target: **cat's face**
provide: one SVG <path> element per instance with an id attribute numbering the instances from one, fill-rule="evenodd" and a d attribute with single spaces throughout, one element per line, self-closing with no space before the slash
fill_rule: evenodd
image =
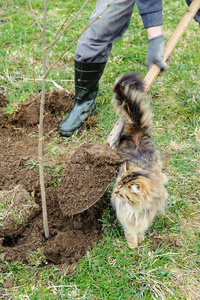
<path id="1" fill-rule="evenodd" d="M 146 202 L 146 201 L 151 199 L 151 197 L 155 194 L 156 186 L 155 182 L 147 176 L 143 176 L 140 174 L 136 174 L 135 169 L 131 171 L 131 167 L 130 164 L 126 163 L 124 167 L 125 168 L 121 178 L 120 179 L 115 189 L 114 188 L 114 193 L 116 197 L 122 200 L 128 201 L 130 204 L 134 205 L 142 201 L 142 200 Z"/>
<path id="2" fill-rule="evenodd" d="M 120 199 L 128 201 L 131 205 L 136 204 L 142 200 L 144 200 L 148 198 L 154 193 L 154 189 L 153 182 L 149 179 L 145 177 L 141 176 L 139 176 L 134 180 L 132 180 L 124 184 L 119 183 L 117 187 L 114 191 L 115 196 Z"/>

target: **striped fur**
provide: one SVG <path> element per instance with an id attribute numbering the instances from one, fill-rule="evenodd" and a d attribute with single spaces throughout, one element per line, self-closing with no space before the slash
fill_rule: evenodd
<path id="1" fill-rule="evenodd" d="M 116 80 L 114 88 L 114 97 L 112 101 L 114 105 L 117 115 L 122 118 L 125 123 L 131 125 L 131 129 L 135 131 L 133 132 L 140 131 L 146 131 L 151 132 L 152 114 L 149 103 L 144 103 L 144 96 L 145 86 L 143 80 L 139 77 L 137 73 L 130 72 L 122 76 Z"/>

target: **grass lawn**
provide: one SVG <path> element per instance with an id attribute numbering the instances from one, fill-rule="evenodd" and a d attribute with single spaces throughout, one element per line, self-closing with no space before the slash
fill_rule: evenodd
<path id="1" fill-rule="evenodd" d="M 145 236 L 145 240 L 136 250 L 129 249 L 119 223 L 113 218 L 109 207 L 102 221 L 104 225 L 104 236 L 86 256 L 79 261 L 73 272 L 65 271 L 61 272 L 58 268 L 47 265 L 43 266 L 44 259 L 40 253 L 32 255 L 32 265 L 26 265 L 21 262 L 0 262 L 0 299 L 135 299 L 200 299 L 200 194 L 199 190 L 200 172 L 199 159 L 200 143 L 200 28 L 196 22 L 192 21 L 172 55 L 173 59 L 168 70 L 163 76 L 159 76 L 148 93 L 154 115 L 153 137 L 163 156 L 163 164 L 169 180 L 167 187 L 169 195 L 166 205 L 165 215 L 157 218 Z M 2 0 L 0 4 L 0 90 L 10 102 L 5 111 L 6 115 L 12 113 L 20 103 L 36 92 L 41 92 L 42 61 L 41 42 L 41 33 L 25 0 Z M 144 77 L 147 72 L 144 63 L 148 46 L 147 33 L 143 28 L 141 19 L 135 6 L 130 26 L 123 38 L 115 43 L 100 83 L 100 89 L 97 100 L 99 123 L 90 130 L 85 129 L 79 137 L 74 136 L 65 141 L 66 149 L 76 148 L 86 140 L 95 143 L 105 141 L 117 119 L 110 101 L 112 97 L 112 89 L 116 77 L 123 73 L 134 70 L 142 72 Z M 47 43 L 51 42 L 67 16 L 71 19 L 83 4 L 84 0 L 59 1 L 51 0 L 48 5 L 47 28 Z M 76 45 L 72 47 L 49 74 L 46 87 L 47 91 L 55 89 L 58 85 L 73 93 L 73 61 Z M 85 26 L 92 11 L 95 7 L 96 0 L 91 0 L 76 21 L 53 48 L 50 57 L 50 63 L 54 62 Z M 174 30 L 187 8 L 185 0 L 175 1 L 163 0 L 163 31 L 166 41 Z M 40 22 L 42 22 L 43 10 L 43 1 L 32 0 L 32 5 Z M 6 288 L 6 282 L 12 278 L 14 287 Z M 55 139 L 52 143 L 57 144 Z"/>

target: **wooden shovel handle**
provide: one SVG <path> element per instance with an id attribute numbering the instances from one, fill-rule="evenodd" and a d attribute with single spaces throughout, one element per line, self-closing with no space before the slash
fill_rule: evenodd
<path id="1" fill-rule="evenodd" d="M 181 37 L 187 28 L 194 17 L 196 13 L 200 7 L 200 0 L 193 0 L 193 1 L 188 8 L 186 12 L 179 23 L 171 36 L 165 46 L 164 56 L 163 57 L 165 61 L 167 60 L 172 52 L 176 46 Z M 110 144 L 111 147 L 114 147 L 118 141 L 121 133 L 123 129 L 124 125 L 123 121 L 120 118 L 116 123 L 106 141 L 106 142 Z M 158 75 L 160 71 L 160 68 L 156 65 L 154 64 L 150 69 L 146 75 L 144 79 L 146 84 L 145 95 L 149 89 Z"/>
<path id="2" fill-rule="evenodd" d="M 200 7 L 200 0 L 193 0 L 193 1 L 189 7 L 179 23 L 171 36 L 165 46 L 164 56 L 163 57 L 165 61 L 167 60 L 173 51 L 180 39 L 194 17 L 196 13 Z M 145 95 L 149 89 L 158 75 L 160 71 L 160 68 L 156 65 L 154 64 L 150 69 L 146 75 L 144 79 L 146 83 L 146 86 Z"/>

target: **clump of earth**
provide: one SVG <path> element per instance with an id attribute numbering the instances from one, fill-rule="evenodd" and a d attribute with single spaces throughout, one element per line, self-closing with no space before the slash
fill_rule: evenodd
<path id="1" fill-rule="evenodd" d="M 11 190 L 4 190 L 0 191 L 1 218 L 0 235 L 4 237 L 7 236 L 11 236 L 22 233 L 30 222 L 35 216 L 39 209 L 39 205 L 37 205 L 32 197 L 21 185 L 18 185 Z"/>
<path id="2" fill-rule="evenodd" d="M 47 207 L 50 236 L 47 240 L 44 235 L 38 165 L 38 139 L 39 101 L 37 97 L 30 98 L 20 105 L 15 113 L 8 115 L 4 115 L 4 109 L 8 102 L 5 96 L 0 93 L 0 166 L 1 170 L 0 179 L 0 212 L 4 216 L 0 221 L 0 259 L 8 261 L 22 261 L 26 263 L 30 263 L 30 253 L 40 251 L 48 262 L 58 265 L 65 264 L 70 265 L 77 262 L 102 237 L 103 231 L 101 221 L 110 202 L 109 195 L 103 192 L 114 176 L 121 161 L 120 156 L 107 145 L 93 145 L 86 143 L 74 153 L 67 154 L 64 150 L 56 155 L 46 152 L 44 159 L 45 163 L 49 167 L 44 170 L 45 175 Z M 62 118 L 61 112 L 67 112 L 71 110 L 74 100 L 74 95 L 66 92 L 54 91 L 46 95 L 44 125 L 44 148 L 49 147 L 52 138 L 59 136 L 58 128 Z M 86 122 L 85 126 L 95 126 L 96 116 Z M 57 146 L 63 150 L 65 146 L 64 141 L 60 141 Z M 99 168 L 99 176 L 95 176 L 95 169 Z M 58 177 L 58 169 L 62 171 Z M 96 203 L 92 205 L 98 199 Z"/>

